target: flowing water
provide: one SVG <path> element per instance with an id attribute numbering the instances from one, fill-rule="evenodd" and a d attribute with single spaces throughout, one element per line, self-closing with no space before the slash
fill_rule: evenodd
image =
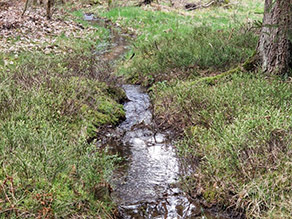
<path id="1" fill-rule="evenodd" d="M 200 213 L 200 209 L 188 200 L 177 186 L 179 178 L 179 163 L 173 147 L 170 142 L 166 133 L 155 132 L 151 128 L 153 123 L 149 97 L 140 86 L 132 85 L 124 85 L 124 89 L 129 100 L 124 106 L 126 113 L 126 120 L 118 127 L 125 134 L 118 146 L 122 154 L 127 154 L 127 161 L 125 167 L 116 172 L 113 181 L 115 185 L 114 197 L 119 206 L 120 214 L 125 218 L 189 218 Z"/>
<path id="2" fill-rule="evenodd" d="M 179 186 L 180 168 L 180 162 L 176 155 L 174 147 L 169 139 L 170 133 L 164 133 L 154 129 L 150 100 L 148 95 L 142 87 L 138 85 L 123 85 L 128 101 L 124 106 L 126 113 L 126 120 L 120 124 L 115 133 L 115 137 L 107 139 L 107 144 L 112 151 L 116 152 L 125 159 L 123 166 L 115 171 L 112 181 L 114 186 L 112 196 L 114 200 L 118 205 L 120 218 L 203 218 L 226 218 L 212 215 L 212 216 L 202 209 L 200 205 L 190 201 L 182 191 Z M 127 39 L 118 33 L 112 25 L 108 25 L 107 22 L 101 19 L 97 19 L 92 15 L 84 15 L 85 20 L 93 21 L 111 30 L 112 40 L 111 49 L 98 55 L 98 59 L 103 62 L 109 64 L 118 59 L 124 54 L 127 49 Z"/>

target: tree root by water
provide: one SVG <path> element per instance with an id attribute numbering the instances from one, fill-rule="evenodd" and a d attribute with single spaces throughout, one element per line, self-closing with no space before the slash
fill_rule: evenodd
<path id="1" fill-rule="evenodd" d="M 199 79 L 195 81 L 190 85 L 193 85 L 199 83 L 205 83 L 209 85 L 214 85 L 219 80 L 224 78 L 225 79 L 229 76 L 242 72 L 248 72 L 253 71 L 257 68 L 258 58 L 258 57 L 255 51 L 252 56 L 249 58 L 242 64 L 238 66 L 237 67 L 222 73 L 215 76 L 206 77 Z"/>

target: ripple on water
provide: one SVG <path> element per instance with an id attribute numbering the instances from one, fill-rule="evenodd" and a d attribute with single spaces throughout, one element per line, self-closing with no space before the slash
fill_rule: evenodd
<path id="1" fill-rule="evenodd" d="M 178 182 L 179 174 L 179 163 L 172 145 L 167 141 L 167 137 L 162 133 L 154 133 L 149 127 L 152 122 L 152 114 L 150 108 L 150 100 L 148 95 L 144 92 L 140 86 L 132 85 L 125 85 L 124 89 L 129 100 L 124 106 L 126 111 L 126 120 L 121 124 L 119 128 L 124 130 L 125 134 L 122 140 L 123 144 L 119 146 L 128 152 L 123 154 L 129 154 L 127 168 L 118 171 L 115 175 L 113 180 L 115 185 L 114 197 L 120 206 L 120 210 L 124 218 L 187 218 L 197 214 L 198 208 L 189 201 L 182 193 L 179 188 L 175 186 Z"/>

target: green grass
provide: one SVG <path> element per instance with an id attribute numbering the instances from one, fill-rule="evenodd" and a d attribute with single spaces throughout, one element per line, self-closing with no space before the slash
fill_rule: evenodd
<path id="1" fill-rule="evenodd" d="M 215 31 L 205 26 L 195 28 L 188 34 L 173 33 L 169 36 L 166 36 L 152 44 L 146 45 L 140 49 L 140 54 L 125 70 L 129 75 L 130 80 L 149 86 L 156 82 L 167 80 L 168 81 L 173 81 L 181 79 L 188 80 L 209 75 L 210 73 L 215 74 L 236 67 L 238 64 L 243 62 L 254 53 L 258 37 L 252 32 L 245 32 L 241 29 L 237 29 L 229 31 Z"/>
<path id="2" fill-rule="evenodd" d="M 189 177 L 185 178 L 186 187 L 195 195 L 201 195 L 210 203 L 216 203 L 226 207 L 231 206 L 245 210 L 248 217 L 275 217 L 288 218 L 291 204 L 291 176 L 292 168 L 290 160 L 290 155 L 292 151 L 291 136 L 291 99 L 292 87 L 290 83 L 284 83 L 276 79 L 267 80 L 260 74 L 234 74 L 231 79 L 218 82 L 215 86 L 200 84 L 181 83 L 174 86 L 166 86 L 162 84 L 157 84 L 154 89 L 155 112 L 157 117 L 174 124 L 179 128 L 184 128 L 186 137 L 179 144 L 179 153 L 189 161 L 193 160 L 193 167 L 197 171 L 191 181 Z M 202 190 L 199 194 L 194 191 L 192 185 Z M 196 167 L 196 160 L 200 161 L 200 165 Z"/>
<path id="3" fill-rule="evenodd" d="M 229 8 L 213 8 L 198 10 L 191 13 L 186 13 L 186 15 L 181 15 L 175 12 L 169 12 L 150 10 L 142 10 L 138 7 L 130 7 L 114 8 L 109 11 L 100 10 L 96 12 L 128 28 L 132 28 L 138 32 L 138 41 L 146 41 L 157 38 L 164 35 L 168 35 L 170 34 L 164 31 L 171 29 L 182 34 L 184 34 L 191 30 L 195 26 L 199 26 L 203 25 L 210 26 L 214 29 L 228 29 L 238 25 L 239 24 L 245 24 L 262 18 L 263 8 L 263 1 L 259 0 L 256 1 L 246 0 L 244 1 L 236 2 Z"/>
<path id="4" fill-rule="evenodd" d="M 224 78 L 215 76 L 238 66 L 254 53 L 258 37 L 258 29 L 252 28 L 254 20 L 262 20 L 263 1 L 244 0 L 235 2 L 228 8 L 213 7 L 188 13 L 184 12 L 184 16 L 175 12 L 156 11 L 148 7 L 141 8 L 133 7 L 114 8 L 108 11 L 104 7 L 94 6 L 87 10 L 108 18 L 138 35 L 118 71 L 132 82 L 149 86 L 154 107 L 154 113 L 158 124 L 167 127 L 184 134 L 182 140 L 177 144 L 178 152 L 196 172 L 191 175 L 186 175 L 182 180 L 185 189 L 193 195 L 202 197 L 209 203 L 217 204 L 225 209 L 229 207 L 239 211 L 244 211 L 247 217 L 264 218 L 289 218 L 291 214 L 291 150 L 291 98 L 292 89 L 291 84 L 253 72 L 241 72 L 240 68 Z M 107 216 L 114 209 L 107 193 L 107 182 L 118 158 L 85 142 L 108 124 L 117 124 L 124 115 L 122 107 L 118 102 L 125 97 L 120 90 L 99 80 L 94 79 L 93 69 L 94 61 L 91 54 L 97 44 L 108 42 L 108 30 L 94 26 L 96 31 L 88 32 L 87 39 L 63 35 L 55 39 L 59 47 L 68 51 L 70 55 L 56 54 L 44 54 L 34 50 L 32 54 L 22 53 L 17 57 L 7 54 L 0 54 L 1 73 L 0 84 L 0 156 L 1 160 L 0 179 L 0 207 L 3 217 L 15 217 L 20 215 L 29 217 L 46 216 L 68 217 L 81 216 L 86 217 Z M 89 24 L 81 20 L 82 14 L 80 10 L 73 13 L 82 25 L 87 28 Z M 212 83 L 206 83 L 206 77 L 212 76 Z"/>
<path id="5" fill-rule="evenodd" d="M 114 207 L 108 193 L 108 182 L 112 171 L 119 160 L 118 156 L 108 154 L 104 149 L 98 149 L 94 143 L 87 143 L 88 140 L 93 138 L 108 125 L 116 125 L 125 115 L 122 105 L 118 103 L 126 97 L 120 89 L 99 80 L 94 74 L 97 63 L 94 58 L 92 52 L 97 45 L 104 42 L 108 37 L 108 32 L 102 29 L 84 24 L 85 27 L 95 28 L 95 32 L 91 30 L 85 38 L 64 35 L 56 38 L 55 44 L 64 49 L 65 54 L 52 52 L 47 54 L 41 51 L 21 52 L 17 56 L 2 53 L 0 57 L 7 63 L 1 62 L 0 91 L 0 209 L 1 218 L 26 217 L 30 218 L 73 217 L 89 217 L 94 218 L 99 216 L 105 218 L 113 211 Z"/>
<path id="6" fill-rule="evenodd" d="M 110 12 L 100 13 L 100 15 L 109 18 L 114 21 L 117 22 L 126 27 L 131 28 L 138 32 L 138 42 L 145 41 L 150 41 L 158 38 L 169 34 L 166 31 L 171 28 L 176 30 L 178 29 L 181 31 L 188 31 L 192 22 L 191 18 L 180 16 L 175 13 L 168 13 L 148 11 L 141 10 L 140 8 L 134 7 L 125 7 L 123 8 L 115 8 L 109 11 Z"/>
<path id="7" fill-rule="evenodd" d="M 167 12 L 147 10 L 141 10 L 141 8 L 133 7 L 115 8 L 107 12 L 100 12 L 101 16 L 105 16 L 125 27 L 136 32 L 137 36 L 131 49 L 126 57 L 124 66 L 120 68 L 119 73 L 127 77 L 132 83 L 141 83 L 146 86 L 149 86 L 156 82 L 165 80 L 192 79 L 212 73 L 216 73 L 227 70 L 237 65 L 253 54 L 257 42 L 256 29 L 251 29 L 253 20 L 251 19 L 262 19 L 258 13 L 262 8 L 262 2 L 258 1 L 252 5 L 250 0 L 245 2 L 234 4 L 230 9 L 218 8 L 212 8 L 204 10 L 198 10 L 185 16 L 172 12 Z M 135 55 L 133 59 L 129 60 L 134 53 Z"/>

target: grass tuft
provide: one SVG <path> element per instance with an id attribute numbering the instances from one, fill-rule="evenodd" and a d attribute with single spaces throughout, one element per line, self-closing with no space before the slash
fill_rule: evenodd
<path id="1" fill-rule="evenodd" d="M 224 206 L 232 206 L 238 209 L 245 209 L 247 217 L 276 217 L 280 210 L 282 216 L 288 218 L 291 195 L 291 179 L 290 174 L 292 170 L 289 160 L 292 152 L 291 137 L 291 99 L 292 87 L 290 83 L 284 83 L 280 80 L 272 79 L 268 80 L 260 75 L 244 74 L 233 74 L 231 80 L 218 82 L 215 87 L 199 83 L 188 86 L 188 83 L 178 84 L 171 87 L 164 87 L 158 84 L 155 88 L 155 110 L 156 116 L 164 122 L 173 124 L 175 120 L 177 128 L 185 130 L 186 138 L 179 143 L 180 154 L 193 161 L 193 168 L 197 170 L 193 178 L 193 183 L 197 188 L 196 192 L 191 190 L 194 196 L 201 195 L 210 203 L 218 203 Z M 187 187 L 191 184 L 186 182 Z"/>
<path id="2" fill-rule="evenodd" d="M 128 76 L 135 82 L 142 83 L 148 86 L 156 82 L 165 80 L 188 79 L 193 79 L 197 77 L 228 70 L 245 61 L 248 57 L 252 55 L 257 42 L 257 36 L 252 32 L 243 32 L 239 29 L 232 29 L 231 31 L 213 30 L 211 28 L 202 26 L 194 28 L 189 34 L 182 34 L 178 32 L 172 33 L 162 39 L 148 43 L 139 48 L 137 52 L 137 57 L 127 68 Z"/>

